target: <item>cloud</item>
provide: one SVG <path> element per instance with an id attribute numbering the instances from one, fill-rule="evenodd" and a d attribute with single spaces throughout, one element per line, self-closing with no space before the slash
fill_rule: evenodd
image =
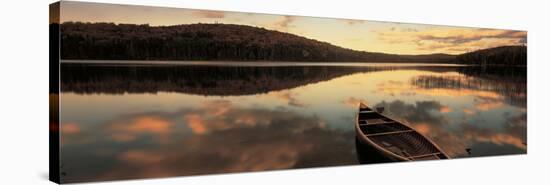
<path id="1" fill-rule="evenodd" d="M 481 111 L 487 111 L 496 109 L 501 107 L 504 106 L 502 99 L 486 98 L 480 97 L 482 98 L 477 98 L 474 100 L 476 109 L 480 110 Z"/>
<path id="2" fill-rule="evenodd" d="M 194 13 L 193 14 L 199 17 L 206 18 L 223 18 L 225 17 L 225 13 L 221 11 L 217 11 L 201 10 L 196 10 L 192 12 Z"/>
<path id="3" fill-rule="evenodd" d="M 435 115 L 431 112 L 438 112 L 443 107 L 439 102 L 433 101 L 418 101 L 414 104 L 407 104 L 399 99 L 395 101 L 389 102 L 383 101 L 372 107 L 385 107 L 385 111 L 392 115 L 395 115 L 407 121 L 418 122 L 425 122 L 433 124 L 437 124 L 439 125 L 448 123 L 448 119 L 441 115 Z"/>
<path id="4" fill-rule="evenodd" d="M 307 107 L 307 105 L 294 97 L 294 94 L 291 93 L 291 91 L 285 90 L 284 91 L 280 91 L 268 93 L 271 95 L 277 98 L 286 102 L 287 102 L 288 105 L 296 107 L 302 107 L 300 108 Z"/>
<path id="5" fill-rule="evenodd" d="M 70 143 L 62 147 L 62 159 L 67 168 L 65 182 L 112 180 L 223 173 L 327 166 L 353 164 L 357 163 L 353 140 L 355 132 L 327 128 L 322 120 L 315 116 L 305 115 L 282 109 L 269 109 L 258 107 L 244 107 L 222 99 L 213 101 L 205 101 L 200 106 L 168 112 L 145 112 L 123 116 L 84 128 L 79 126 L 79 136 L 88 143 Z M 376 106 L 384 105 L 387 112 L 404 121 L 429 137 L 453 157 L 466 156 L 466 148 L 485 143 L 490 146 L 500 148 L 488 152 L 474 149 L 474 155 L 499 155 L 502 147 L 511 147 L 521 151 L 525 150 L 526 130 L 526 114 L 508 117 L 502 128 L 497 130 L 477 127 L 470 123 L 459 123 L 455 129 L 448 129 L 449 123 L 448 115 L 440 112 L 447 107 L 436 101 L 419 101 L 412 104 L 398 101 L 383 102 Z M 109 136 L 125 133 L 133 139 L 122 142 Z M 152 125 L 143 125 L 145 121 Z"/>
<path id="6" fill-rule="evenodd" d="M 68 123 L 64 123 L 60 124 L 61 128 L 60 127 L 61 134 L 76 134 L 80 133 L 80 126 L 73 122 L 66 122 Z"/>
<path id="7" fill-rule="evenodd" d="M 282 18 L 274 23 L 275 28 L 282 31 L 287 31 L 288 29 L 288 28 L 292 27 L 292 21 L 293 23 L 296 19 L 296 17 L 290 16 L 282 16 Z"/>
<path id="8" fill-rule="evenodd" d="M 521 149 L 525 149 L 527 148 L 525 143 L 527 138 L 527 132 L 526 114 L 521 114 L 514 117 L 510 118 L 504 123 L 503 132 L 496 132 L 492 129 L 482 128 L 477 127 L 471 124 L 462 124 L 461 127 L 464 133 L 465 138 L 479 142 L 489 142 L 498 145 L 511 145 Z"/>
<path id="9" fill-rule="evenodd" d="M 451 108 L 447 106 L 443 106 L 441 107 L 440 107 L 439 111 L 442 113 L 447 113 L 452 112 L 452 108 Z"/>
<path id="10" fill-rule="evenodd" d="M 418 30 L 413 28 L 404 28 L 400 30 L 403 32 L 418 32 Z"/>
<path id="11" fill-rule="evenodd" d="M 422 33 L 416 36 L 421 41 L 431 41 L 444 43 L 457 44 L 462 44 L 477 41 L 484 39 L 488 39 L 492 38 L 497 39 L 521 39 L 526 38 L 526 32 L 522 31 L 506 30 L 501 30 L 479 29 L 475 29 L 477 30 L 461 31 L 444 33 L 438 32 Z"/>
<path id="12" fill-rule="evenodd" d="M 358 108 L 359 104 L 362 103 L 368 104 L 368 103 L 365 99 L 352 97 L 349 97 L 349 98 L 341 102 L 348 106 L 354 108 Z"/>
<path id="13" fill-rule="evenodd" d="M 65 122 L 67 123 L 63 123 L 59 124 L 60 128 L 60 133 L 61 137 L 60 138 L 60 142 L 61 146 L 63 146 L 67 144 L 75 143 L 79 143 L 80 142 L 79 137 L 80 132 L 81 134 L 81 129 L 79 125 L 77 123 L 73 122 Z"/>
<path id="14" fill-rule="evenodd" d="M 353 26 L 357 24 L 363 24 L 367 22 L 366 20 L 358 20 L 347 19 L 343 20 L 343 21 L 350 26 Z"/>
<path id="15" fill-rule="evenodd" d="M 467 115 L 472 115 L 476 113 L 475 111 L 469 108 L 463 108 L 463 112 Z"/>
<path id="16" fill-rule="evenodd" d="M 209 114 L 216 116 L 218 116 L 222 115 L 226 113 L 230 110 L 231 104 L 231 102 L 226 100 L 213 100 L 215 101 L 204 102 L 202 106 L 207 108 Z"/>
<path id="17" fill-rule="evenodd" d="M 148 134 L 156 137 L 160 139 L 167 137 L 170 133 L 174 123 L 158 115 L 140 114 L 142 115 L 133 115 L 130 117 L 125 117 L 121 119 L 108 124 L 106 129 L 111 130 L 111 136 L 115 141 L 124 142 L 128 142 L 134 140 L 143 134 Z"/>
<path id="18" fill-rule="evenodd" d="M 398 29 L 393 27 L 388 31 L 378 31 L 378 39 L 390 44 L 409 45 L 414 46 L 421 51 L 429 51 L 432 53 L 439 52 L 462 53 L 475 50 L 506 45 L 515 45 L 526 44 L 527 32 L 523 31 L 509 30 L 485 29 L 460 28 L 446 29 L 440 29 L 442 28 L 420 30 L 409 28 Z"/>
<path id="19" fill-rule="evenodd" d="M 354 151 L 354 131 L 332 130 L 324 126 L 324 122 L 315 116 L 307 116 L 279 109 L 273 110 L 255 107 L 245 108 L 221 100 L 204 102 L 202 106 L 171 112 L 147 112 L 115 119 L 83 131 L 88 133 L 93 142 L 86 145 L 69 145 L 63 149 L 65 154 L 63 159 L 69 168 L 65 182 L 127 179 L 238 172 L 327 166 L 353 164 L 357 163 Z M 121 146 L 113 137 L 102 137 L 121 133 L 127 132 L 136 138 Z M 135 126 L 147 120 L 154 125 L 168 124 L 167 129 L 158 129 L 155 125 L 151 134 L 143 134 L 145 126 Z M 211 113 L 218 112 L 214 105 L 224 106 L 228 109 L 215 116 Z M 160 136 L 166 136 L 166 142 L 155 143 Z M 99 150 L 108 151 L 99 156 L 94 154 Z M 82 151 L 82 147 L 86 148 L 84 154 L 76 151 Z"/>
<path id="20" fill-rule="evenodd" d="M 196 134 L 202 134 L 206 133 L 208 129 L 207 128 L 205 125 L 204 121 L 200 115 L 194 114 L 188 114 L 190 115 L 186 115 L 185 118 L 188 124 L 188 127 Z"/>
<path id="21" fill-rule="evenodd" d="M 505 122 L 501 123 L 503 129 L 490 129 L 476 126 L 470 122 L 458 123 L 457 129 L 448 129 L 447 127 L 450 122 L 446 115 L 439 112 L 444 106 L 435 101 L 418 101 L 412 104 L 409 104 L 399 100 L 389 102 L 382 102 L 376 105 L 386 107 L 385 114 L 394 115 L 393 117 L 404 121 L 421 133 L 427 136 L 452 157 L 459 157 L 467 155 L 466 148 L 476 146 L 482 143 L 489 146 L 494 147 L 512 147 L 516 153 L 524 151 L 526 148 L 526 114 L 522 114 L 512 117 L 507 118 Z M 506 154 L 503 148 L 498 150 L 490 151 L 474 151 L 473 156 L 500 155 Z"/>

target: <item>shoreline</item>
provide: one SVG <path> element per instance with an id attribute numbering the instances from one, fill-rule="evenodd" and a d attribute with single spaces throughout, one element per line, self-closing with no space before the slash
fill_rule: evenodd
<path id="1" fill-rule="evenodd" d="M 292 61 L 221 61 L 185 61 L 163 60 L 83 60 L 61 59 L 59 64 L 86 64 L 109 65 L 145 65 L 149 66 L 162 65 L 199 65 L 222 66 L 257 66 L 259 67 L 264 66 L 268 67 L 287 66 L 334 66 L 367 67 L 392 66 L 427 66 L 454 67 L 477 66 L 476 65 L 445 63 L 433 63 L 411 62 L 314 62 Z"/>

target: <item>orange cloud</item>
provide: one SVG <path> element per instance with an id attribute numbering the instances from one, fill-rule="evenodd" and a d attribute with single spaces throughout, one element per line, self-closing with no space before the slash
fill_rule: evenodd
<path id="1" fill-rule="evenodd" d="M 277 98 L 286 102 L 287 102 L 288 105 L 298 107 L 306 107 L 307 105 L 299 101 L 298 99 L 294 98 L 294 96 L 290 91 L 284 90 L 286 91 L 280 91 L 268 93 L 271 95 Z"/>
<path id="2" fill-rule="evenodd" d="M 501 95 L 495 92 L 479 90 L 465 89 L 449 89 L 440 88 L 436 89 L 416 89 L 415 92 L 419 94 L 422 94 L 436 96 L 455 97 L 468 96 L 481 97 L 486 98 L 490 98 L 501 99 L 502 97 Z"/>
<path id="3" fill-rule="evenodd" d="M 81 129 L 79 125 L 73 122 L 69 122 L 65 123 L 61 123 L 60 126 L 60 142 L 61 146 L 62 146 L 66 145 L 68 141 L 72 143 L 76 142 L 75 141 L 74 139 L 75 137 L 73 136 L 78 136 L 79 133 L 81 133 Z"/>
<path id="4" fill-rule="evenodd" d="M 492 110 L 503 106 L 504 104 L 501 100 L 487 99 L 482 99 L 481 101 L 476 103 L 475 107 L 479 110 L 484 111 Z"/>
<path id="5" fill-rule="evenodd" d="M 144 115 L 132 119 L 128 121 L 115 122 L 110 125 L 110 129 L 114 131 L 112 138 L 117 141 L 125 142 L 134 140 L 137 136 L 136 135 L 144 133 L 148 133 L 163 137 L 171 132 L 172 123 L 166 119 L 156 116 L 152 116 Z"/>
<path id="6" fill-rule="evenodd" d="M 337 165 L 356 164 L 355 154 L 349 151 L 354 147 L 352 142 L 348 142 L 355 134 L 351 131 L 324 129 L 323 122 L 314 117 L 308 117 L 292 112 L 264 109 L 244 109 L 227 103 L 229 110 L 218 116 L 209 116 L 209 102 L 205 102 L 203 106 L 183 111 L 184 118 L 191 121 L 193 132 L 210 133 L 216 133 L 212 135 L 198 134 L 185 135 L 183 140 L 181 134 L 172 134 L 165 145 L 145 146 L 139 146 L 111 154 L 117 161 L 116 165 L 111 165 L 100 174 L 88 173 L 87 177 L 93 176 L 95 180 L 107 180 L 133 178 L 155 177 L 241 172 Z M 182 114 L 178 113 L 163 114 L 173 119 Z M 175 129 L 174 132 L 181 132 L 186 130 Z M 252 126 L 247 124 L 254 122 Z"/>
<path id="7" fill-rule="evenodd" d="M 528 147 L 524 144 L 526 135 L 517 134 L 522 132 L 526 132 L 526 128 L 525 125 L 509 130 L 506 129 L 511 127 L 505 127 L 504 132 L 494 132 L 491 130 L 484 129 L 471 126 L 464 125 L 463 132 L 463 137 L 470 140 L 481 142 L 490 142 L 499 145 L 503 145 L 505 144 L 512 145 L 518 148 L 525 149 Z M 516 124 L 525 124 L 524 120 L 520 120 L 519 119 L 520 123 L 513 123 Z"/>
<path id="8" fill-rule="evenodd" d="M 169 132 L 170 126 L 170 122 L 167 121 L 161 118 L 155 117 L 139 117 L 141 118 L 136 118 L 134 122 L 132 124 L 128 125 L 125 126 L 124 129 L 131 132 L 148 132 L 160 134 L 164 134 L 168 132 Z"/>
<path id="9" fill-rule="evenodd" d="M 415 123 L 413 127 L 419 132 L 425 135 L 430 133 L 431 129 L 429 124 L 423 123 L 417 123 L 416 125 Z"/>
<path id="10" fill-rule="evenodd" d="M 235 112 L 236 107 L 233 107 L 229 101 L 210 101 L 206 102 L 202 105 L 201 111 L 195 111 L 185 114 L 184 118 L 188 126 L 193 132 L 195 134 L 205 134 L 209 132 L 228 129 L 236 127 L 251 127 L 261 122 L 256 118 L 259 116 L 267 116 L 265 115 L 256 115 L 246 112 Z"/>
<path id="11" fill-rule="evenodd" d="M 67 122 L 69 123 L 62 123 L 61 126 L 61 134 L 76 134 L 80 133 L 81 129 L 80 128 L 76 123 L 72 122 Z"/>
<path id="12" fill-rule="evenodd" d="M 186 115 L 185 118 L 188 124 L 188 125 L 195 134 L 204 134 L 207 130 L 205 123 L 202 118 L 201 115 L 192 114 L 190 115 Z"/>
<path id="13" fill-rule="evenodd" d="M 445 30 L 437 29 L 421 32 L 416 35 L 419 40 L 424 41 L 432 41 L 442 43 L 461 44 L 478 41 L 485 39 L 522 39 L 527 37 L 527 33 L 523 31 L 505 30 L 487 29 L 455 28 L 457 29 Z"/>
<path id="14" fill-rule="evenodd" d="M 503 130 L 496 131 L 494 130 L 476 127 L 466 123 L 461 124 L 459 130 L 453 131 L 446 130 L 443 125 L 431 123 L 408 121 L 416 130 L 432 139 L 436 143 L 445 151 L 450 155 L 454 157 L 467 155 L 466 148 L 480 142 L 487 142 L 498 145 L 511 145 L 521 149 L 526 149 L 527 147 L 525 143 L 526 135 L 521 132 L 526 132 L 525 125 L 526 124 L 525 120 L 512 118 L 510 123 L 505 124 Z"/>
<path id="15" fill-rule="evenodd" d="M 524 143 L 523 139 L 511 135 L 505 134 L 493 134 L 495 135 L 491 135 L 484 137 L 477 137 L 477 140 L 482 141 L 486 141 L 501 145 L 506 144 L 514 145 L 515 146 L 519 148 L 526 149 L 527 147 Z"/>
<path id="16" fill-rule="evenodd" d="M 452 109 L 450 107 L 446 106 L 442 106 L 439 110 L 441 113 L 447 113 L 452 112 Z"/>
<path id="17" fill-rule="evenodd" d="M 416 46 L 416 49 L 422 51 L 429 51 L 432 53 L 442 52 L 447 53 L 455 53 L 455 54 L 482 49 L 506 45 L 517 45 L 526 44 L 527 32 L 523 31 L 508 30 L 486 29 L 460 28 L 436 28 L 421 30 L 410 31 L 405 29 L 395 29 L 395 28 L 388 31 L 383 31 L 377 32 L 378 39 L 389 44 L 402 45 L 409 45 Z"/>

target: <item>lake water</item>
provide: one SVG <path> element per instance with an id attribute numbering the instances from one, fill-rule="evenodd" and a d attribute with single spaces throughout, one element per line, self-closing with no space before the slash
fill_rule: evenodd
<path id="1" fill-rule="evenodd" d="M 373 64 L 322 64 L 286 63 L 282 65 L 270 65 L 250 62 L 228 65 L 216 63 L 200 63 L 151 65 L 147 62 L 137 63 L 70 62 L 61 63 L 60 123 L 61 127 L 61 177 L 63 182 L 109 180 L 272 170 L 359 164 L 354 128 L 354 118 L 360 101 L 374 107 L 385 106 L 385 114 L 409 124 L 437 144 L 453 158 L 458 158 L 526 153 L 527 118 L 526 103 L 526 68 L 485 68 L 469 66 L 421 64 L 417 65 Z"/>

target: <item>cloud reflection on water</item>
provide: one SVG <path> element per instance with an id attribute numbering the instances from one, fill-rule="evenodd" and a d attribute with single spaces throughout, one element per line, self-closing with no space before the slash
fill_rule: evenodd
<path id="1" fill-rule="evenodd" d="M 384 106 L 388 114 L 409 124 L 430 138 L 453 157 L 483 156 L 526 153 L 526 129 L 525 88 L 522 82 L 492 80 L 445 69 L 438 70 L 408 69 L 382 70 L 318 68 L 262 68 L 262 72 L 271 72 L 264 78 L 250 78 L 277 83 L 268 83 L 244 94 L 236 88 L 223 89 L 235 81 L 240 81 L 243 86 L 254 86 L 258 81 L 250 81 L 235 75 L 237 71 L 254 71 L 255 67 L 245 68 L 215 68 L 223 73 L 213 79 L 201 75 L 203 81 L 216 80 L 219 84 L 208 90 L 202 89 L 203 85 L 193 91 L 207 94 L 195 95 L 177 91 L 170 94 L 154 88 L 154 94 L 143 93 L 137 88 L 129 94 L 113 94 L 108 92 L 120 92 L 117 88 L 107 91 L 101 88 L 102 81 L 109 79 L 102 73 L 96 74 L 98 78 L 76 80 L 72 87 L 84 87 L 82 92 L 95 92 L 87 94 L 66 92 L 61 96 L 62 111 L 61 120 L 62 159 L 67 174 L 63 179 L 67 182 L 174 176 L 281 169 L 357 164 L 354 142 L 353 118 L 359 102 L 365 102 L 372 106 Z M 188 83 L 173 83 L 162 79 L 164 89 L 177 85 L 176 89 L 187 89 Z M 293 82 L 287 79 L 302 79 L 310 69 L 317 71 L 314 78 Z M 186 74 L 193 70 L 181 67 L 176 74 Z M 228 75 L 236 78 L 229 81 L 215 79 Z M 292 82 L 290 88 L 283 87 L 280 82 Z M 183 77 L 178 81 L 185 82 L 190 80 Z M 221 96 L 207 96 L 210 92 Z M 465 151 L 471 147 L 471 155 Z"/>
<path id="2" fill-rule="evenodd" d="M 260 108 L 239 108 L 224 100 L 205 101 L 203 106 L 191 109 L 185 109 L 175 112 L 147 112 L 134 115 L 127 115 L 106 123 L 82 130 L 94 139 L 88 150 L 95 151 L 108 149 L 112 153 L 92 156 L 88 160 L 95 161 L 104 158 L 115 159 L 114 163 L 96 167 L 103 169 L 101 173 L 93 173 L 93 167 L 79 166 L 86 164 L 79 161 L 65 160 L 64 164 L 79 171 L 68 171 L 66 181 L 79 180 L 105 180 L 150 177 L 162 177 L 169 176 L 251 171 L 351 164 L 356 164 L 353 143 L 347 138 L 354 137 L 353 132 L 347 131 L 331 130 L 316 116 L 304 116 L 285 110 L 272 110 Z M 79 148 L 80 144 L 67 143 L 62 150 L 65 155 L 75 155 L 73 151 Z M 79 139 L 67 133 L 62 135 L 66 140 Z"/>

